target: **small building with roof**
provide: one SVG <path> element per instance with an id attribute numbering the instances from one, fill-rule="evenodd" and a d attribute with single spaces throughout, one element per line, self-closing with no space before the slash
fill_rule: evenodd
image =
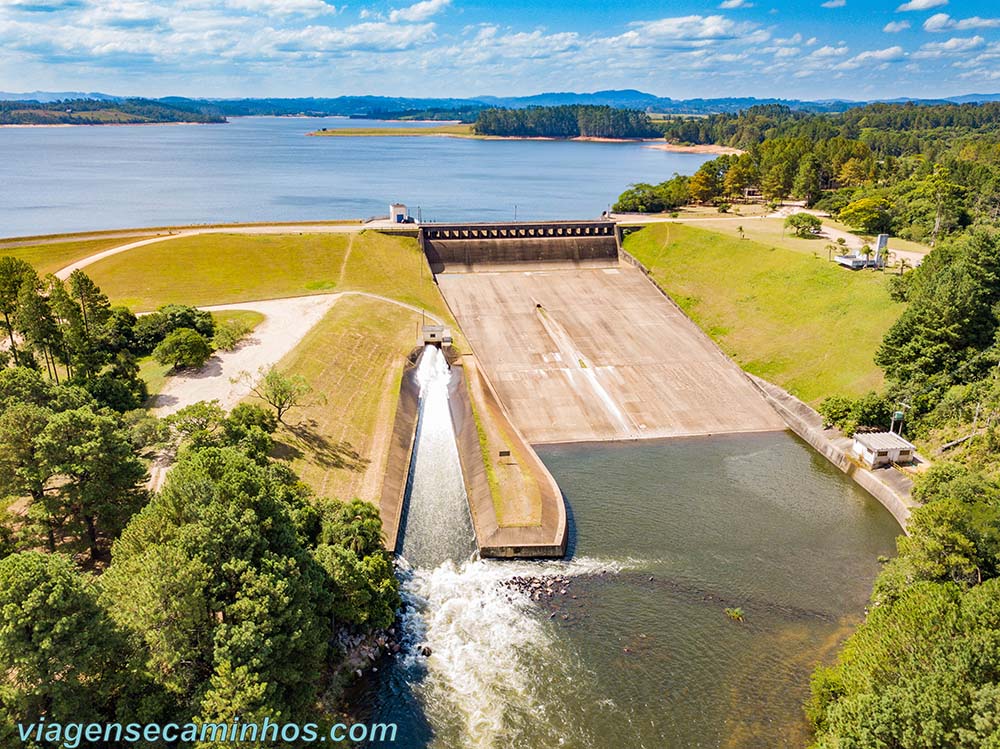
<path id="1" fill-rule="evenodd" d="M 910 463 L 914 460 L 916 453 L 915 446 L 894 432 L 871 432 L 869 433 L 856 433 L 853 438 L 852 452 L 854 456 L 868 468 L 874 468 L 895 463 Z"/>

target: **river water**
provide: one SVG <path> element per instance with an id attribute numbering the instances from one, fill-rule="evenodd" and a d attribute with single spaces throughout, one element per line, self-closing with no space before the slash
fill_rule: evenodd
<path id="1" fill-rule="evenodd" d="M 397 744 L 412 749 L 524 749 L 616 747 L 663 749 L 670 747 L 802 747 L 809 741 L 802 710 L 813 665 L 830 656 L 862 614 L 881 555 L 891 554 L 898 527 L 881 506 L 790 434 L 778 433 L 633 443 L 547 446 L 538 450 L 567 496 L 572 516 L 572 555 L 564 562 L 504 562 L 469 559 L 470 530 L 463 492 L 446 484 L 422 505 L 411 498 L 410 516 L 431 515 L 438 533 L 404 539 L 405 626 L 410 651 L 381 667 L 358 700 L 375 719 L 399 725 Z M 569 578 L 565 594 L 536 601 L 508 581 L 517 576 Z M 741 607 L 745 622 L 730 621 L 724 609 Z"/>
<path id="2" fill-rule="evenodd" d="M 386 216 L 389 202 L 399 200 L 421 210 L 424 220 L 503 220 L 518 219 L 593 218 L 607 208 L 630 182 L 659 182 L 677 172 L 690 175 L 710 156 L 668 153 L 637 144 L 540 141 L 484 141 L 439 137 L 306 137 L 320 127 L 424 127 L 428 125 L 327 118 L 236 118 L 220 125 L 108 126 L 45 128 L 0 128 L 0 237 L 116 228 L 216 222 L 298 221 Z"/>

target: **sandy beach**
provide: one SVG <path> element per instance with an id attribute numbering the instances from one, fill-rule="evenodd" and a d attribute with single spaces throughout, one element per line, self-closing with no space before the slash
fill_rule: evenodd
<path id="1" fill-rule="evenodd" d="M 730 154 L 741 154 L 745 152 L 740 149 L 730 147 L 710 144 L 706 145 L 681 145 L 669 143 L 657 143 L 646 146 L 652 149 L 678 153 L 715 154 L 719 155 Z"/>

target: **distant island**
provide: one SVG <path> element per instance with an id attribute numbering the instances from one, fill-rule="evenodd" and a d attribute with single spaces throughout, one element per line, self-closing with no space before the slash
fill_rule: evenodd
<path id="1" fill-rule="evenodd" d="M 223 123 L 227 120 L 221 113 L 186 108 L 147 99 L 75 99 L 51 102 L 43 102 L 35 100 L 0 101 L 0 125 L 119 125 L 185 123 Z"/>
<path id="2" fill-rule="evenodd" d="M 495 107 L 480 110 L 472 123 L 451 123 L 423 128 L 406 127 L 390 128 L 325 128 L 310 134 L 325 136 L 416 136 L 441 135 L 455 137 L 482 138 L 609 140 L 659 140 L 663 138 L 662 128 L 645 112 L 633 109 L 618 108 L 607 105 L 560 105 L 556 106 L 532 106 L 520 109 L 511 109 Z"/>

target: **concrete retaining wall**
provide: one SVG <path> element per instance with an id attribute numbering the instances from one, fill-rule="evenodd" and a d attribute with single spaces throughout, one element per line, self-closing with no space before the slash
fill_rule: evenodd
<path id="1" fill-rule="evenodd" d="M 419 409 L 419 387 L 416 381 L 416 366 L 407 360 L 402 378 L 399 397 L 382 487 L 379 505 L 386 548 L 391 551 L 396 551 L 398 533 L 403 509 Z"/>
<path id="2" fill-rule="evenodd" d="M 748 374 L 750 380 L 784 419 L 789 428 L 876 499 L 891 513 L 904 532 L 911 510 L 919 505 L 912 498 L 912 481 L 892 468 L 887 468 L 871 471 L 852 460 L 845 446 L 851 443 L 842 435 L 823 429 L 823 419 L 817 412 L 782 389 L 764 380 Z M 838 436 L 845 444 L 838 444 L 833 440 Z"/>

